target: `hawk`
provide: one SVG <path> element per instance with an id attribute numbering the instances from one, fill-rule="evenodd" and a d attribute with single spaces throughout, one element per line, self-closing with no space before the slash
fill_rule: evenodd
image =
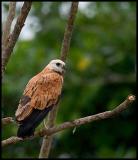
<path id="1" fill-rule="evenodd" d="M 26 87 L 20 100 L 19 103 L 18 107 L 15 113 L 15 117 L 17 122 L 19 123 L 19 127 L 17 132 L 17 136 L 22 138 L 29 137 L 33 135 L 34 135 L 35 128 L 42 122 L 45 117 L 49 112 L 58 102 L 59 98 L 61 94 L 63 82 L 63 74 L 65 70 L 65 63 L 62 61 L 58 59 L 54 60 L 52 60 L 44 69 L 30 80 L 26 86 Z"/>

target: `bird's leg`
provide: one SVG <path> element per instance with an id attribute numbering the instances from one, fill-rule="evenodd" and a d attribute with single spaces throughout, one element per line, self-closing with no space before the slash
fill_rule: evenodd
<path id="1" fill-rule="evenodd" d="M 47 120 L 45 118 L 43 122 L 44 122 L 44 126 L 47 130 L 48 128 L 45 121 Z"/>

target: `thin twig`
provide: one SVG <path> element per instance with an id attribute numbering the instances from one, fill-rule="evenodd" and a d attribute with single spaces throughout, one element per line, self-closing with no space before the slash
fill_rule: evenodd
<path id="1" fill-rule="evenodd" d="M 31 6 L 32 2 L 26 2 L 28 1 L 24 2 L 23 7 L 21 9 L 20 15 L 18 17 L 12 33 L 11 34 L 8 38 L 8 39 L 7 43 L 6 48 L 5 47 L 2 51 L 2 75 L 4 74 L 5 68 L 7 64 L 11 54 L 15 45 L 17 41 L 23 26 L 24 26 L 24 23 L 31 8 Z"/>
<path id="2" fill-rule="evenodd" d="M 5 117 L 7 118 L 2 118 L 2 125 L 9 124 L 9 123 L 13 123 L 14 121 L 12 117 Z"/>
<path id="3" fill-rule="evenodd" d="M 110 111 L 106 111 L 101 113 L 89 116 L 82 118 L 77 119 L 73 121 L 65 122 L 57 126 L 47 129 L 43 129 L 39 131 L 35 132 L 34 136 L 33 138 L 40 136 L 48 135 L 49 136 L 57 133 L 66 129 L 67 129 L 78 126 L 89 123 L 96 121 L 105 119 L 114 117 L 115 116 L 121 113 L 126 109 L 127 109 L 129 105 L 135 101 L 135 96 L 133 95 L 129 95 L 124 102 L 123 102 L 118 106 L 114 109 Z M 22 140 L 17 137 L 11 137 L 7 139 L 2 141 L 2 146 L 6 146 L 7 145 L 16 143 Z M 32 138 L 33 137 L 29 138 L 27 139 L 32 139 Z"/>

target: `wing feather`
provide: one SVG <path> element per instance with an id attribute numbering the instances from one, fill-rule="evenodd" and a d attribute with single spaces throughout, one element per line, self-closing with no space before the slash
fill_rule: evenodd
<path id="1" fill-rule="evenodd" d="M 51 72 L 46 74 L 41 74 L 41 73 L 32 78 L 28 83 L 25 89 L 22 97 L 19 103 L 19 105 L 15 114 L 17 122 L 18 121 L 22 121 L 32 113 L 33 109 L 44 110 L 44 109 L 50 107 L 48 106 L 54 105 L 56 104 L 61 93 L 62 86 L 63 80 L 62 76 L 55 72 Z"/>

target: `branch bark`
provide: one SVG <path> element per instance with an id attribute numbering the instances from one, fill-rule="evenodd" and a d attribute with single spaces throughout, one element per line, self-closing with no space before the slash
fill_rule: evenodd
<path id="1" fill-rule="evenodd" d="M 7 139 L 2 141 L 2 146 L 5 146 L 10 144 L 14 144 L 22 140 L 21 138 L 14 136 L 11 137 Z"/>
<path id="2" fill-rule="evenodd" d="M 72 35 L 74 23 L 78 8 L 78 6 L 79 2 L 72 2 L 69 16 L 67 24 L 65 31 L 63 40 L 61 50 L 61 60 L 65 62 L 67 57 L 70 45 L 70 42 Z"/>
<path id="3" fill-rule="evenodd" d="M 73 121 L 68 122 L 64 122 L 64 123 L 58 126 L 47 129 L 43 129 L 38 132 L 35 133 L 35 136 L 40 135 L 38 136 L 49 135 L 54 134 L 58 132 L 68 128 L 75 127 L 85 124 L 95 121 L 101 120 L 104 119 L 111 118 L 117 115 L 123 111 L 128 108 L 129 104 L 131 104 L 134 100 L 135 102 L 135 96 L 133 95 L 129 95 L 127 98 L 127 99 L 114 109 L 110 111 L 107 111 L 93 115 L 77 119 Z"/>
<path id="4" fill-rule="evenodd" d="M 67 57 L 70 45 L 71 36 L 72 36 L 73 29 L 75 18 L 77 11 L 79 2 L 72 2 L 70 11 L 68 19 L 67 25 L 65 29 L 64 36 L 61 49 L 61 60 L 65 62 Z M 52 135 L 48 136 L 46 136 L 48 135 L 44 136 L 42 144 L 40 151 L 39 158 L 48 158 L 49 153 L 50 151 L 52 140 Z M 49 126 L 48 124 L 48 128 L 51 128 L 49 127 L 54 126 L 54 121 L 55 121 L 58 110 L 58 105 L 50 112 L 48 122 L 48 123 L 52 124 Z"/>
<path id="5" fill-rule="evenodd" d="M 7 118 L 2 118 L 2 125 L 4 125 L 14 122 L 13 118 L 11 117 L 5 117 Z"/>
<path id="6" fill-rule="evenodd" d="M 39 157 L 40 158 L 48 157 L 50 150 L 53 137 L 52 135 L 49 136 L 45 134 L 44 133 L 43 137 L 44 135 L 42 145 L 40 150 Z M 49 129 L 53 127 L 54 126 L 55 118 L 53 117 L 56 117 L 57 111 L 56 107 L 58 107 L 56 106 L 54 108 L 53 106 L 53 111 L 52 111 L 50 115 L 49 113 L 47 127 Z"/>
<path id="7" fill-rule="evenodd" d="M 15 45 L 17 41 L 23 26 L 24 26 L 24 23 L 31 8 L 31 6 L 32 2 L 27 2 L 25 1 L 21 9 L 20 15 L 18 17 L 12 33 L 6 38 L 8 38 L 6 44 L 7 45 L 2 48 L 3 49 L 2 52 L 2 75 L 4 74 L 5 68 L 7 64 L 11 54 Z"/>
<path id="8" fill-rule="evenodd" d="M 4 50 L 6 46 L 9 34 L 10 34 L 11 26 L 13 20 L 15 15 L 16 6 L 16 2 L 10 2 L 9 5 L 9 10 L 7 18 L 4 24 L 2 38 L 2 50 Z"/>
<path id="9" fill-rule="evenodd" d="M 55 127 L 53 126 L 52 128 L 44 129 L 41 130 L 36 132 L 35 133 L 33 138 L 40 136 L 48 135 L 49 136 L 57 133 L 66 129 L 72 128 L 73 127 L 80 126 L 84 124 L 90 123 L 96 121 L 105 119 L 114 117 L 115 116 L 119 114 L 124 111 L 124 110 L 128 108 L 129 105 L 135 101 L 135 96 L 133 95 L 129 95 L 124 102 L 123 102 L 118 106 L 114 109 L 110 111 L 106 111 L 101 113 L 89 116 L 77 119 L 73 121 L 65 122 L 59 125 L 60 126 L 55 126 Z M 12 137 L 11 137 L 7 139 L 2 141 L 2 146 L 5 146 L 10 144 L 14 144 L 20 141 L 22 141 L 22 139 L 14 136 Z M 31 138 L 33 137 L 29 138 L 27 139 L 33 139 Z"/>

